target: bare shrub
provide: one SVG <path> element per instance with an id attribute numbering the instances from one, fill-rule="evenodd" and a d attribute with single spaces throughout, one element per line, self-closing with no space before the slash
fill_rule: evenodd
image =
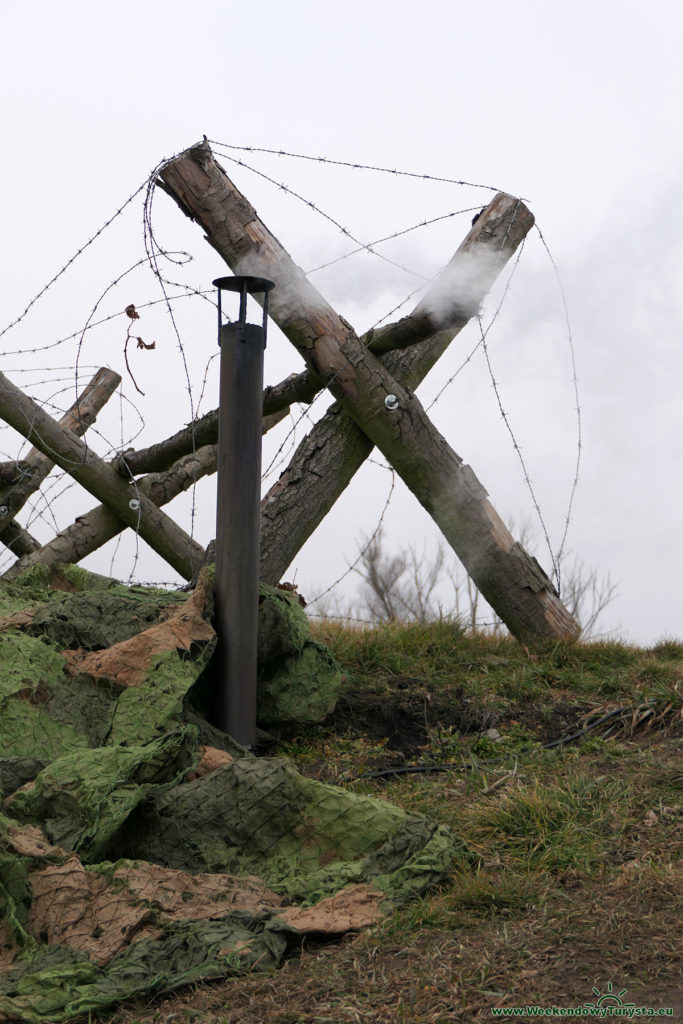
<path id="1" fill-rule="evenodd" d="M 414 545 L 387 551 L 381 529 L 370 538 L 364 537 L 358 542 L 358 557 L 352 568 L 361 580 L 358 590 L 357 611 L 375 623 L 389 620 L 427 622 L 446 617 L 454 617 L 470 628 L 502 632 L 505 628 L 483 599 L 479 591 L 456 559 L 447 557 L 444 545 L 440 542 L 430 555 L 425 544 L 421 551 Z M 603 574 L 565 551 L 556 562 L 553 576 L 562 580 L 561 598 L 567 609 L 582 625 L 582 638 L 587 639 L 594 635 L 600 618 L 615 596 L 617 589 L 609 574 Z M 529 523 L 525 523 L 518 532 L 521 543 L 529 551 L 533 546 L 533 534 Z M 450 585 L 451 593 L 449 600 L 443 599 L 444 585 Z"/>

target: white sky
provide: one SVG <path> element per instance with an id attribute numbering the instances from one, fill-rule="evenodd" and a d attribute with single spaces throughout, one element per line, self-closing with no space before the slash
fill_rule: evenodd
<path id="1" fill-rule="evenodd" d="M 5 154 L 2 166 L 2 325 L 7 324 L 163 159 L 206 136 L 224 143 L 268 147 L 479 182 L 525 197 L 561 271 L 573 328 L 583 421 L 583 460 L 568 542 L 573 552 L 618 583 L 618 595 L 601 624 L 640 644 L 683 634 L 680 522 L 683 452 L 680 396 L 683 247 L 680 6 L 671 2 L 458 2 L 365 0 L 239 3 L 124 0 L 108 7 L 80 0 L 3 0 L 0 93 Z M 561 301 L 539 238 L 532 234 L 488 342 L 505 409 L 523 451 L 554 545 L 561 539 L 577 451 L 571 372 Z M 72 401 L 76 341 L 39 353 L 31 350 L 82 329 L 102 291 L 143 254 L 141 197 L 0 342 L 1 366 L 9 378 L 43 400 L 62 387 L 71 388 L 56 402 Z M 442 213 L 485 204 L 492 193 L 252 154 L 253 165 L 312 199 L 365 242 Z M 503 518 L 525 519 L 532 507 L 480 353 L 429 413 L 457 452 L 472 465 Z M 135 445 L 158 441 L 190 418 L 187 384 L 176 338 L 161 306 L 154 306 L 135 327 L 157 350 L 129 355 L 145 397 L 137 396 L 124 367 L 122 318 L 84 335 L 81 382 L 99 365 L 110 365 L 124 376 L 124 396 L 134 402 L 146 424 Z M 387 471 L 367 465 L 289 571 L 309 598 L 333 581 L 354 555 L 356 538 L 376 524 L 389 489 Z M 360 331 L 403 299 L 418 280 L 367 256 L 341 263 L 312 279 Z M 336 229 L 248 171 L 223 164 L 305 270 L 345 250 Z M 193 264 L 168 268 L 168 277 L 203 287 L 226 270 L 195 228 L 158 192 L 152 215 L 163 246 L 192 252 Z M 429 277 L 447 260 L 470 226 L 471 212 L 383 248 L 382 252 Z M 198 298 L 175 303 L 196 404 L 207 359 L 217 351 L 211 307 Z M 435 545 L 438 531 L 400 481 L 385 519 L 389 542 Z M 108 294 L 94 319 L 161 297 L 151 273 L 142 269 Z M 111 571 L 122 578 L 173 580 L 173 573 L 142 545 L 137 565 L 129 540 L 118 550 Z M 139 429 L 135 411 L 115 401 L 97 423 L 106 439 L 91 442 L 103 454 L 125 441 Z M 426 405 L 478 340 L 472 324 L 430 375 L 420 395 Z M 301 367 L 297 355 L 272 331 L 265 369 L 271 383 Z M 199 487 L 193 531 L 203 544 L 215 534 L 211 484 Z M 93 503 L 75 489 L 54 510 L 61 527 Z M 20 441 L 8 428 L 0 431 L 0 459 L 16 456 Z M 183 497 L 167 509 L 189 531 L 192 501 Z M 215 407 L 218 387 L 212 373 L 199 411 Z M 112 547 L 85 564 L 109 573 Z M 55 532 L 50 517 L 30 526 L 43 541 Z M 349 581 L 338 592 L 341 601 L 356 585 Z"/>

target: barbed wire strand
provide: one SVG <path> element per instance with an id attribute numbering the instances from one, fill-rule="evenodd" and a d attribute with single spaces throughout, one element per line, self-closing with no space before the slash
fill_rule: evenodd
<path id="1" fill-rule="evenodd" d="M 332 216 L 324 211 L 317 205 L 283 183 L 279 182 L 240 159 L 225 154 L 224 157 L 237 165 L 241 166 L 295 198 L 338 228 L 342 234 L 348 237 L 360 247 L 355 252 L 366 251 L 394 267 L 404 272 L 424 280 L 428 280 L 425 276 L 379 253 L 373 252 L 372 243 L 363 243 L 348 229 Z"/>
<path id="2" fill-rule="evenodd" d="M 208 298 L 209 290 L 194 289 L 182 282 L 172 282 L 161 272 L 160 263 L 161 258 L 180 265 L 191 260 L 189 254 L 165 249 L 157 240 L 152 217 L 152 207 L 158 174 L 168 160 L 159 163 L 145 181 L 116 212 L 68 262 L 29 304 L 21 315 L 0 333 L 0 337 L 13 326 L 21 321 L 38 300 L 62 275 L 75 260 L 144 189 L 145 195 L 143 209 L 143 239 L 146 256 L 118 276 L 105 290 L 96 304 L 79 336 L 75 373 L 75 383 L 77 388 L 81 349 L 85 332 L 95 326 L 91 321 L 104 296 L 129 273 L 143 265 L 148 265 L 162 290 L 162 298 L 141 304 L 140 308 L 159 303 L 165 305 L 175 333 L 184 368 L 189 398 L 192 425 L 196 417 L 193 388 L 182 339 L 173 313 L 172 302 L 177 297 L 169 294 L 168 285 L 181 289 L 181 295 Z M 223 153 L 224 157 L 248 170 L 304 204 L 356 243 L 357 248 L 312 268 L 309 274 L 335 265 L 360 253 L 367 252 L 381 259 L 404 272 L 420 277 L 424 283 L 410 294 L 374 325 L 378 325 L 396 312 L 429 283 L 427 277 L 375 251 L 375 247 L 399 237 L 463 213 L 470 212 L 473 207 L 447 213 L 427 219 L 367 243 L 360 241 L 337 219 L 299 192 L 239 158 Z M 213 145 L 225 150 L 262 153 L 342 167 L 420 180 L 501 191 L 488 185 L 429 174 L 423 174 L 356 162 L 338 160 L 258 147 L 241 147 L 226 143 L 211 141 Z M 476 346 L 432 402 L 429 409 L 438 401 L 445 389 L 469 362 L 477 348 L 483 347 L 501 412 L 511 435 L 513 445 L 521 461 L 527 486 L 531 488 L 531 481 L 498 392 L 486 343 L 486 337 L 498 316 L 515 270 L 521 256 L 522 246 L 519 252 L 502 298 L 491 322 L 484 331 L 481 318 L 477 318 L 481 336 Z M 579 425 L 579 449 L 577 455 L 577 464 L 560 551 L 564 549 L 569 525 L 571 509 L 578 481 L 578 468 L 581 450 L 581 430 L 575 357 L 566 299 L 555 263 L 539 228 L 539 234 L 558 279 L 570 337 L 573 379 Z M 328 393 L 326 388 L 320 391 L 297 419 L 290 414 L 291 427 L 263 476 L 264 480 L 279 458 L 281 463 L 287 443 L 292 448 L 296 442 L 296 428 L 305 416 L 311 421 L 310 408 L 323 394 Z M 532 489 L 532 498 L 555 564 L 554 558 L 540 508 Z M 204 395 L 211 360 L 206 364 L 200 395 L 200 402 Z M 191 518 L 193 536 L 196 511 L 193 486 L 193 498 Z M 120 312 L 97 322 L 103 323 L 125 313 Z M 75 336 L 67 338 L 40 349 L 54 346 Z M 194 446 L 195 440 L 193 428 L 192 435 Z"/>
<path id="3" fill-rule="evenodd" d="M 306 271 L 307 276 L 333 266 L 360 253 L 367 251 L 374 255 L 378 255 L 372 251 L 375 246 L 401 237 L 420 229 L 465 213 L 470 213 L 478 207 L 469 207 L 431 218 L 423 220 L 407 228 L 398 230 L 348 252 Z"/>
<path id="4" fill-rule="evenodd" d="M 143 206 L 143 238 L 145 250 L 150 259 L 150 266 L 161 290 L 180 354 L 186 381 L 189 401 L 192 445 L 192 455 L 196 454 L 196 432 L 194 424 L 196 417 L 191 377 L 184 346 L 167 289 L 168 284 L 161 271 L 159 262 L 161 258 L 174 262 L 171 254 L 157 241 L 153 223 L 152 211 L 159 173 L 169 161 L 165 160 L 158 164 L 149 177 Z M 190 538 L 194 540 L 196 520 L 196 498 L 197 484 L 196 467 L 193 463 L 194 478 L 191 489 L 190 528 Z"/>
<path id="5" fill-rule="evenodd" d="M 391 481 L 389 491 L 377 523 L 373 532 L 365 545 L 359 552 L 355 559 L 339 577 L 324 590 L 311 600 L 310 604 L 314 604 L 336 587 L 354 570 L 374 541 L 381 529 L 392 499 L 396 484 L 396 472 L 391 465 L 379 463 L 373 461 L 375 465 L 379 465 L 391 472 Z"/>
<path id="6" fill-rule="evenodd" d="M 76 252 L 34 297 L 19 316 L 0 331 L 0 338 L 22 321 L 28 313 L 42 297 L 69 269 L 74 263 L 103 233 L 123 212 L 147 186 L 147 178 L 125 201 L 116 211 Z"/>
<path id="7" fill-rule="evenodd" d="M 558 567 L 560 566 L 566 543 L 570 525 L 573 506 L 579 482 L 583 447 L 583 436 L 582 417 L 574 340 L 566 294 L 558 266 L 538 225 L 535 226 L 551 265 L 560 294 L 567 333 L 567 338 L 570 356 L 572 381 L 575 403 L 577 438 L 577 448 L 574 475 L 571 487 L 567 513 L 560 545 L 556 556 Z M 560 584 L 560 579 L 558 574 L 558 591 Z"/>
<path id="8" fill-rule="evenodd" d="M 414 172 L 355 162 L 334 159 L 322 156 L 315 156 L 277 149 L 249 146 L 240 146 L 211 139 L 208 142 L 213 146 L 240 151 L 261 153 L 316 163 L 321 165 L 338 166 L 356 170 L 372 171 L 395 176 L 477 188 L 489 191 L 500 192 L 504 190 L 494 186 L 425 173 Z"/>

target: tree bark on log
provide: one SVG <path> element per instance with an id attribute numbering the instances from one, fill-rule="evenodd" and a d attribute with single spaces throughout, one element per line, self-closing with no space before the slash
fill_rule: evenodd
<path id="1" fill-rule="evenodd" d="M 314 372 L 327 378 L 327 387 L 373 444 L 380 449 L 442 531 L 487 601 L 515 636 L 522 640 L 576 638 L 581 629 L 562 605 L 548 576 L 514 539 L 489 501 L 482 485 L 434 427 L 413 392 L 399 384 L 374 354 L 365 349 L 352 328 L 333 310 L 296 265 L 214 159 L 209 147 L 204 143 L 171 160 L 159 173 L 183 209 L 201 224 L 209 241 L 235 273 L 268 278 L 277 283 L 269 297 L 270 314 Z M 429 311 L 436 323 L 445 325 L 455 309 L 460 318 L 469 298 L 462 303 L 451 300 Z M 384 402 L 391 395 L 391 408 Z"/>
<path id="2" fill-rule="evenodd" d="M 99 505 L 81 517 L 44 546 L 22 558 L 5 573 L 3 578 L 13 579 L 28 568 L 36 564 L 77 563 L 102 546 L 126 528 L 121 520 L 104 505 Z M 158 506 L 162 506 L 190 487 L 202 477 L 217 472 L 217 445 L 208 445 L 181 459 L 164 472 L 147 476 L 136 481 L 137 489 Z"/>
<path id="3" fill-rule="evenodd" d="M 126 525 L 138 532 L 143 539 L 183 577 L 189 581 L 203 557 L 204 549 L 191 538 L 143 494 L 137 494 L 135 488 L 124 481 L 114 468 L 99 458 L 71 431 L 65 429 L 29 397 L 7 379 L 4 374 L 0 374 L 0 416 L 45 455 L 61 467 L 104 504 Z M 129 503 L 134 499 L 133 508 Z"/>
<path id="4" fill-rule="evenodd" d="M 264 581 L 274 583 L 280 580 L 297 553 L 327 514 L 372 450 L 373 444 L 336 402 L 304 438 L 288 465 L 262 502 L 261 529 L 261 573 Z M 366 332 L 361 340 L 368 345 L 379 332 L 385 346 L 392 335 L 398 341 L 411 334 L 414 343 L 408 348 L 389 352 L 381 358 L 384 365 L 408 390 L 416 389 L 467 322 L 464 318 L 418 342 L 420 331 L 425 329 L 431 303 L 445 305 L 442 297 L 445 280 L 477 281 L 478 291 L 470 289 L 469 302 L 470 308 L 479 308 L 487 293 L 505 264 L 514 254 L 533 224 L 533 215 L 514 198 L 500 194 L 483 210 L 444 271 L 408 317 L 377 332 Z"/>
<path id="5" fill-rule="evenodd" d="M 398 322 L 366 332 L 360 339 L 362 345 L 370 351 L 380 355 L 414 346 L 448 330 L 450 342 L 478 310 L 493 281 L 533 224 L 533 217 L 521 201 L 500 193 L 485 209 L 452 259 L 412 313 Z M 124 452 L 120 458 L 120 471 L 124 476 L 163 471 L 171 466 L 175 460 L 206 444 L 216 443 L 217 437 L 218 409 L 196 420 L 172 436 L 145 449 Z M 264 434 L 287 414 L 292 403 L 310 403 L 326 385 L 326 378 L 309 369 L 263 389 Z M 0 474 L 13 472 L 14 464 L 0 464 Z M 459 295 L 455 302 L 450 294 Z"/>
<path id="6" fill-rule="evenodd" d="M 145 449 L 124 451 L 113 463 L 123 477 L 128 478 L 143 473 L 162 472 L 169 469 L 181 458 L 207 445 L 217 444 L 218 436 L 218 408 L 189 424 L 172 436 Z M 264 416 L 262 432 L 264 435 L 288 414 L 288 407 Z"/>
<path id="7" fill-rule="evenodd" d="M 18 558 L 28 555 L 40 549 L 41 546 L 38 540 L 15 521 L 10 523 L 4 531 L 1 538 L 3 544 Z"/>
<path id="8" fill-rule="evenodd" d="M 28 464 L 23 460 L 13 460 L 0 463 L 0 485 L 9 485 L 16 484 L 28 470 Z"/>
<path id="9" fill-rule="evenodd" d="M 34 447 L 22 461 L 13 464 L 21 469 L 12 481 L 0 489 L 0 540 L 8 546 L 19 543 L 25 545 L 31 537 L 19 528 L 13 528 L 13 520 L 30 496 L 38 490 L 55 465 L 53 458 Z M 61 427 L 81 437 L 96 421 L 97 415 L 115 392 L 121 381 L 121 376 L 106 368 L 100 368 L 80 395 L 58 423 Z"/>

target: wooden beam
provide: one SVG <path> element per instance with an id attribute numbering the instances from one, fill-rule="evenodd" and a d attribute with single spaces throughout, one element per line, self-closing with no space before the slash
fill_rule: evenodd
<path id="1" fill-rule="evenodd" d="M 372 442 L 340 405 L 335 402 L 301 442 L 286 468 L 263 500 L 261 520 L 261 574 L 264 582 L 275 583 L 279 581 L 298 552 L 327 514 L 372 450 Z M 471 305 L 480 305 L 505 263 L 513 256 L 533 224 L 533 217 L 526 208 L 508 196 L 496 196 L 481 213 L 449 263 L 453 273 L 441 275 L 407 318 L 381 331 L 384 338 L 392 331 L 397 339 L 411 331 L 414 345 L 387 352 L 381 359 L 386 368 L 406 388 L 415 391 L 463 327 L 463 321 L 453 318 L 450 326 L 420 340 L 414 327 L 424 328 L 430 295 L 439 296 L 445 279 L 477 280 L 479 292 L 470 299 Z M 373 338 L 373 332 L 367 332 L 361 339 L 366 346 Z"/>
<path id="2" fill-rule="evenodd" d="M 218 408 L 195 420 L 170 437 L 154 444 L 145 449 L 124 451 L 113 463 L 123 477 L 129 478 L 142 473 L 157 473 L 169 469 L 182 457 L 197 451 L 207 445 L 216 444 L 218 437 Z M 263 418 L 263 435 L 271 429 L 287 415 L 288 406 Z"/>
<path id="3" fill-rule="evenodd" d="M 67 528 L 43 546 L 28 552 L 6 571 L 3 578 L 12 579 L 33 565 L 38 564 L 77 563 L 116 536 L 125 528 L 125 524 L 104 505 L 99 505 L 78 518 Z M 181 493 L 187 490 L 203 476 L 217 472 L 217 446 L 211 445 L 185 456 L 168 469 L 160 473 L 151 474 L 136 481 L 137 489 L 158 506 L 164 505 Z"/>
<path id="4" fill-rule="evenodd" d="M 39 490 L 43 482 L 56 464 L 50 456 L 33 447 L 21 462 L 15 462 L 16 472 L 12 479 L 0 489 L 0 540 L 8 546 L 13 543 L 25 546 L 30 536 L 19 532 L 19 528 L 13 528 L 13 520 L 30 496 Z M 121 381 L 121 377 L 110 369 L 100 368 L 80 395 L 59 422 L 61 427 L 81 437 L 96 421 L 97 415 L 115 392 Z"/>
<path id="5" fill-rule="evenodd" d="M 167 188 L 202 227 L 210 244 L 221 254 L 234 273 L 269 278 L 277 283 L 270 295 L 270 313 L 312 371 L 327 378 L 327 387 L 366 435 L 380 449 L 437 524 L 481 592 L 514 635 L 523 640 L 576 638 L 581 628 L 562 605 L 551 582 L 535 560 L 512 537 L 474 473 L 452 449 L 430 421 L 415 394 L 398 383 L 376 356 L 365 348 L 351 327 L 328 305 L 214 159 L 208 145 L 202 144 L 173 159 L 159 172 Z M 432 312 L 439 319 L 443 313 L 439 307 Z"/>
<path id="6" fill-rule="evenodd" d="M 181 529 L 148 498 L 122 479 L 115 469 L 102 460 L 70 430 L 64 428 L 36 403 L 0 373 L 0 417 L 30 441 L 40 451 L 63 469 L 110 509 L 124 523 L 139 533 L 142 538 L 186 579 L 191 579 L 195 568 L 202 561 L 204 549 Z"/>
<path id="7" fill-rule="evenodd" d="M 15 520 L 9 524 L 3 532 L 1 540 L 4 545 L 18 558 L 28 555 L 40 549 L 41 546 L 38 540 L 34 537 L 25 529 L 20 526 Z"/>

